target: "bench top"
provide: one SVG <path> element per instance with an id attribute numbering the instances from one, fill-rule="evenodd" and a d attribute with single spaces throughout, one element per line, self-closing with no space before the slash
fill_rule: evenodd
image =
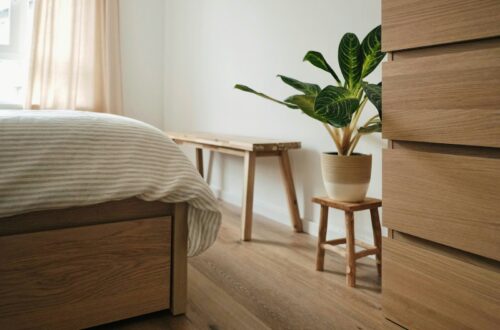
<path id="1" fill-rule="evenodd" d="M 213 146 L 245 151 L 279 151 L 291 149 L 297 149 L 301 147 L 301 142 L 296 141 L 280 140 L 255 137 L 225 135 L 221 134 L 200 132 L 185 133 L 175 132 L 167 132 L 167 135 L 176 142 L 193 144 L 203 146 Z"/>
<path id="2" fill-rule="evenodd" d="M 357 211 L 375 208 L 382 206 L 382 202 L 380 199 L 372 198 L 367 197 L 363 202 L 347 202 L 337 201 L 332 199 L 328 197 L 314 197 L 312 200 L 313 202 L 318 204 L 323 205 L 337 209 L 347 211 Z"/>

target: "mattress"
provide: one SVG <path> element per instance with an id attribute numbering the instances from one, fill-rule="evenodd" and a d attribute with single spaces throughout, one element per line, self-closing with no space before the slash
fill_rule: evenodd
<path id="1" fill-rule="evenodd" d="M 81 111 L 61 110 L 0 110 L 0 218 L 34 211 L 90 205 L 133 197 L 148 201 L 160 201 L 169 203 L 188 202 L 188 227 L 189 231 L 188 254 L 194 256 L 206 250 L 215 241 L 220 225 L 221 217 L 216 200 L 210 189 L 184 154 L 162 131 L 142 122 L 121 116 Z"/>

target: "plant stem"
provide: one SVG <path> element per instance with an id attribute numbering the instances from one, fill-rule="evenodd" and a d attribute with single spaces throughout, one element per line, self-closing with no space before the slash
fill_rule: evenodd
<path id="1" fill-rule="evenodd" d="M 347 156 L 350 156 L 354 150 L 363 134 L 358 131 L 354 137 L 350 142 L 350 146 L 348 151 L 347 152 Z M 369 119 L 362 127 L 367 127 L 372 121 L 378 117 L 378 115 L 375 115 L 370 118 Z"/>
<path id="2" fill-rule="evenodd" d="M 361 114 L 368 100 L 369 99 L 365 96 L 360 104 L 360 105 L 357 111 L 355 112 L 354 117 L 350 124 L 350 129 L 353 130 L 357 127 L 358 122 L 361 116 Z"/>
<path id="3" fill-rule="evenodd" d="M 349 149 L 347 153 L 347 156 L 351 156 L 361 137 L 362 136 L 358 133 L 353 139 L 353 141 L 351 141 L 351 144 Z"/>
<path id="4" fill-rule="evenodd" d="M 368 119 L 368 121 L 362 126 L 364 127 L 368 126 L 372 121 L 378 117 L 379 117 L 378 113 L 377 115 L 375 115 Z"/>
<path id="5" fill-rule="evenodd" d="M 343 155 L 347 155 L 347 152 L 349 148 L 352 131 L 350 130 L 349 126 L 345 126 L 347 127 L 342 128 L 343 133 L 342 144 L 342 153 Z"/>
<path id="6" fill-rule="evenodd" d="M 338 151 L 339 155 L 342 154 L 343 150 L 341 148 L 340 142 L 340 138 L 338 135 L 337 131 L 333 128 L 331 128 L 328 124 L 324 123 L 324 125 L 330 135 L 336 146 Z"/>

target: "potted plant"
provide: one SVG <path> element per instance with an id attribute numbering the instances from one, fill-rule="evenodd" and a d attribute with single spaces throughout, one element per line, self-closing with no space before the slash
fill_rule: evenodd
<path id="1" fill-rule="evenodd" d="M 337 152 L 326 152 L 322 154 L 321 160 L 323 179 L 327 193 L 331 198 L 342 201 L 355 202 L 364 200 L 369 184 L 371 176 L 371 155 L 365 155 L 353 152 L 363 135 L 381 131 L 382 106 L 381 101 L 381 83 L 375 84 L 367 83 L 365 79 L 380 63 L 386 54 L 381 51 L 381 27 L 377 26 L 365 37 L 361 43 L 356 35 L 352 33 L 346 33 L 341 39 L 338 50 L 338 61 L 344 81 L 343 82 L 327 62 L 321 53 L 314 51 L 308 51 L 303 60 L 331 74 L 336 83 L 323 88 L 316 84 L 303 82 L 281 75 L 277 75 L 281 80 L 301 93 L 289 97 L 283 101 L 278 100 L 240 84 L 234 85 L 237 89 L 257 95 L 285 106 L 291 109 L 299 109 L 308 116 L 323 123 L 337 148 Z M 368 100 L 376 107 L 377 113 L 360 126 L 359 121 L 364 108 Z"/>

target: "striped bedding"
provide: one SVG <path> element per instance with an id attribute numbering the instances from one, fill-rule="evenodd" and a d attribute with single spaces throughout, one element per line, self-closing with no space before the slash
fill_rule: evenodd
<path id="1" fill-rule="evenodd" d="M 222 219 L 215 199 L 209 188 L 187 158 L 174 143 L 159 130 L 142 122 L 120 116 L 88 112 L 64 110 L 0 110 L 0 218 L 32 211 L 91 205 L 109 201 L 136 197 L 146 201 L 161 201 L 170 203 L 187 202 L 189 206 L 188 213 L 189 242 L 188 255 L 193 256 L 205 251 L 215 240 Z"/>

